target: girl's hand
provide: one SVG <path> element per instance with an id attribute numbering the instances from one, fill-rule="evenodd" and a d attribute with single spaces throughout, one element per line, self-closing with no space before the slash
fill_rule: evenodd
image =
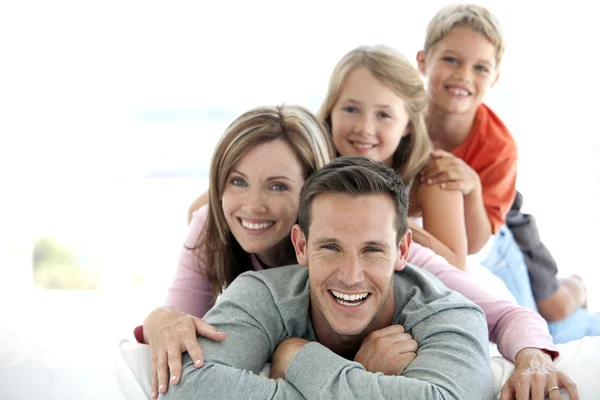
<path id="1" fill-rule="evenodd" d="M 217 341 L 225 340 L 225 334 L 198 318 L 185 313 L 179 312 L 169 306 L 164 306 L 156 309 L 146 317 L 143 325 L 144 339 L 150 346 L 152 361 L 152 398 L 157 399 L 159 393 L 163 394 L 167 391 L 169 383 L 177 384 L 181 376 L 182 368 L 182 353 L 187 351 L 193 360 L 196 367 L 200 367 L 204 364 L 203 354 L 196 337 L 198 335 Z"/>

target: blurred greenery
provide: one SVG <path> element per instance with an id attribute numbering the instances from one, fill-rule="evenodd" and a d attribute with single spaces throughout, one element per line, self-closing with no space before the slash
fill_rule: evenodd
<path id="1" fill-rule="evenodd" d="M 51 236 L 43 236 L 36 239 L 34 243 L 33 254 L 33 279 L 35 284 L 45 289 L 74 290 L 84 290 L 97 289 L 102 287 L 102 278 L 98 268 L 92 262 L 83 262 L 74 249 L 68 245 Z"/>

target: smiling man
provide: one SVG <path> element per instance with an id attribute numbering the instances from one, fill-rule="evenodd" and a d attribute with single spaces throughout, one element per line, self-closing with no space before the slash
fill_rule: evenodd
<path id="1" fill-rule="evenodd" d="M 407 198 L 404 187 L 394 171 L 377 162 L 359 157 L 340 157 L 324 167 L 307 180 L 300 195 L 299 223 L 291 231 L 299 265 L 245 273 L 235 280 L 205 317 L 206 321 L 228 335 L 222 343 L 199 337 L 205 359 L 205 367 L 196 369 L 188 355 L 184 355 L 184 373 L 179 385 L 171 387 L 165 398 L 315 398 L 491 399 L 494 393 L 487 351 L 487 327 L 482 311 L 459 294 L 450 291 L 434 277 L 421 269 L 405 264 L 412 237 L 407 225 Z M 271 379 L 257 375 L 267 362 L 272 362 Z"/>

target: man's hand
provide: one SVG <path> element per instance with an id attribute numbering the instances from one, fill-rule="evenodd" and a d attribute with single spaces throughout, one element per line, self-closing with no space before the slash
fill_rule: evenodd
<path id="1" fill-rule="evenodd" d="M 357 362 L 363 365 L 366 370 L 373 373 L 380 372 L 386 375 L 401 375 L 405 369 L 416 357 L 416 353 L 418 345 L 411 335 L 406 333 L 402 325 L 392 325 L 373 332 L 366 337 L 354 359 Z"/>
<path id="2" fill-rule="evenodd" d="M 576 386 L 566 375 L 558 370 L 552 361 L 549 355 L 538 349 L 532 348 L 525 348 L 518 352 L 515 361 L 515 369 L 513 373 L 506 382 L 502 388 L 500 400 L 510 400 L 514 399 L 521 400 L 543 400 L 547 395 L 550 400 L 561 400 L 560 390 L 549 390 L 555 387 L 559 388 L 564 387 L 567 391 L 571 400 L 578 400 L 579 398 Z"/>
<path id="3" fill-rule="evenodd" d="M 448 152 L 439 149 L 432 151 L 431 155 L 432 159 L 428 163 L 420 172 L 420 182 L 430 184 L 428 185 L 439 184 L 442 189 L 453 190 L 458 190 L 462 192 L 464 196 L 468 195 L 474 190 L 481 187 L 481 183 L 478 174 L 468 165 L 461 159 Z"/>
<path id="4" fill-rule="evenodd" d="M 310 341 L 304 340 L 306 339 L 292 337 L 284 340 L 279 344 L 272 356 L 270 376 L 271 379 L 279 379 L 277 378 L 285 379 L 285 374 L 290 363 L 300 349 Z"/>

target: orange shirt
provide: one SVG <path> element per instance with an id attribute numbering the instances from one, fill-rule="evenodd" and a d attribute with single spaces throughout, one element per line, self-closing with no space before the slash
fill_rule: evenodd
<path id="1" fill-rule="evenodd" d="M 505 218 L 513 202 L 516 191 L 517 159 L 517 147 L 509 131 L 495 113 L 482 103 L 477 110 L 474 123 L 468 136 L 462 144 L 452 150 L 452 154 L 463 160 L 474 170 L 478 173 L 482 186 L 482 192 L 485 208 L 492 225 L 492 231 L 494 235 L 505 222 Z"/>

